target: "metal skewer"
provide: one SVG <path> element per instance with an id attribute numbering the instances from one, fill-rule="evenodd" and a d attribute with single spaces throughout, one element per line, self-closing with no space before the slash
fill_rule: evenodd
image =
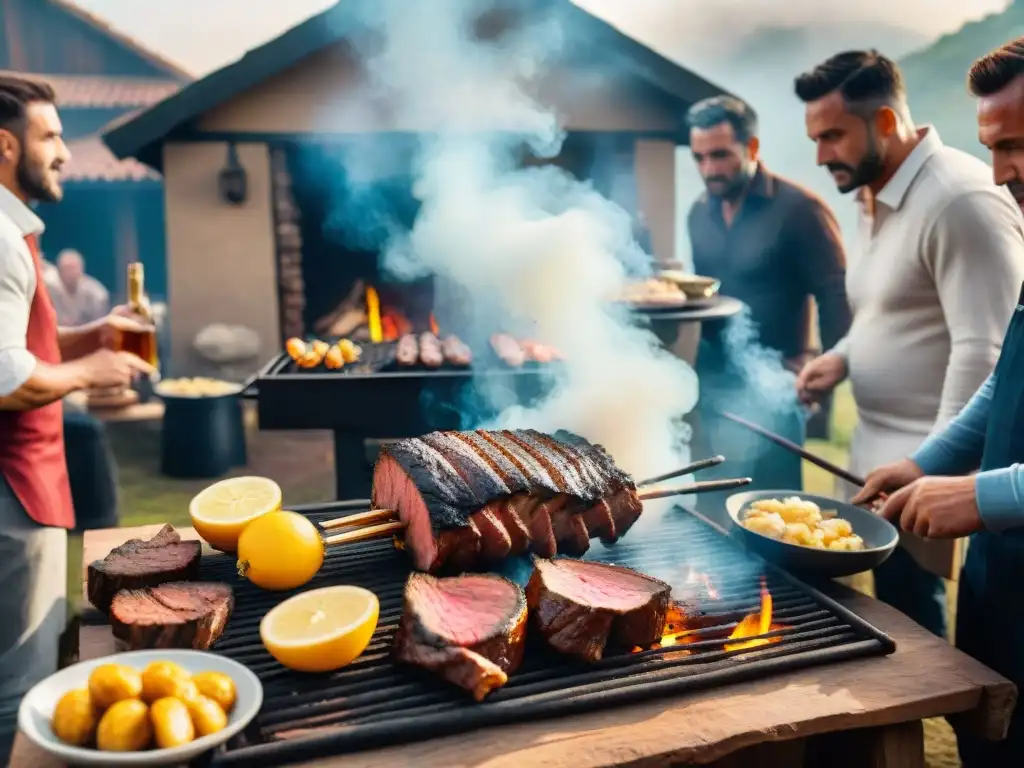
<path id="1" fill-rule="evenodd" d="M 655 484 L 666 480 L 696 472 L 710 467 L 719 465 L 725 461 L 725 456 L 718 455 L 693 462 L 679 469 L 641 481 L 635 484 L 639 487 Z"/>
<path id="2" fill-rule="evenodd" d="M 865 483 L 864 479 L 852 473 L 847 470 L 819 457 L 794 443 L 760 426 L 728 412 L 719 412 L 723 417 L 765 438 L 783 448 L 798 455 L 809 462 L 834 475 L 856 486 L 863 487 Z"/>
<path id="3" fill-rule="evenodd" d="M 642 500 L 650 500 L 680 495 L 687 495 L 735 489 L 747 485 L 752 482 L 752 478 L 736 478 L 728 479 L 697 482 L 666 489 L 652 489 L 638 494 L 638 498 Z"/>

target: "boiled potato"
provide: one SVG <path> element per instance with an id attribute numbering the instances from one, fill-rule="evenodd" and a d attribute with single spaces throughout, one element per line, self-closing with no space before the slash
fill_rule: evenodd
<path id="1" fill-rule="evenodd" d="M 863 540 L 855 535 L 849 521 L 835 516 L 835 511 L 824 512 L 813 502 L 796 497 L 790 497 L 783 499 L 765 499 L 754 502 L 745 513 L 742 525 L 752 531 L 791 544 L 815 548 L 825 548 L 836 551 L 857 551 L 864 548 Z"/>
<path id="2" fill-rule="evenodd" d="M 225 713 L 229 714 L 233 709 L 236 699 L 236 687 L 230 676 L 216 672 L 204 672 L 195 675 L 192 679 L 200 694 L 216 702 Z"/>
<path id="3" fill-rule="evenodd" d="M 198 696 L 198 690 L 190 674 L 180 666 L 172 662 L 160 661 L 149 664 L 142 673 L 142 700 L 149 704 L 166 697 L 173 697 L 184 700 Z"/>
<path id="4" fill-rule="evenodd" d="M 52 729 L 57 738 L 69 745 L 83 747 L 91 743 L 95 737 L 99 718 L 98 713 L 88 689 L 78 689 L 70 691 L 63 695 L 56 705 L 52 721 Z"/>
<path id="5" fill-rule="evenodd" d="M 195 737 L 195 726 L 186 704 L 181 699 L 170 697 L 157 699 L 152 705 L 150 711 L 150 717 L 155 741 L 157 748 L 170 748 L 180 746 L 192 742 Z"/>
<path id="6" fill-rule="evenodd" d="M 88 688 L 95 706 L 100 710 L 104 710 L 116 703 L 123 700 L 139 698 L 142 692 L 142 678 L 137 670 L 120 664 L 104 664 L 95 668 L 89 677 Z"/>
<path id="7" fill-rule="evenodd" d="M 152 741 L 153 733 L 147 705 L 138 699 L 125 699 L 116 702 L 105 712 L 99 723 L 97 731 L 97 746 L 99 750 L 113 752 L 128 752 L 146 750 Z"/>
<path id="8" fill-rule="evenodd" d="M 202 737 L 215 733 L 226 727 L 227 723 L 226 713 L 213 699 L 200 695 L 197 699 L 186 703 L 194 725 L 196 734 Z"/>

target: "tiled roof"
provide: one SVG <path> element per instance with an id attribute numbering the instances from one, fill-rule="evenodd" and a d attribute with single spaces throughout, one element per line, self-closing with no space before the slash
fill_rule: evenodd
<path id="1" fill-rule="evenodd" d="M 36 74 L 0 71 L 4 75 L 9 75 L 47 82 L 56 92 L 59 108 L 134 108 L 151 106 L 174 94 L 183 86 L 178 82 L 166 79 L 119 77 Z"/>
<path id="2" fill-rule="evenodd" d="M 64 182 L 85 181 L 106 181 L 111 182 L 161 180 L 161 175 L 148 166 L 132 158 L 118 160 L 97 135 L 73 141 L 68 145 L 73 157 L 65 167 L 62 175 Z"/>
<path id="3" fill-rule="evenodd" d="M 95 14 L 84 9 L 71 0 L 49 0 L 52 4 L 77 17 L 106 36 L 118 42 L 139 56 L 149 61 L 175 78 L 185 81 L 192 81 L 193 75 L 168 59 L 143 45 L 138 41 L 116 29 L 106 21 Z"/>

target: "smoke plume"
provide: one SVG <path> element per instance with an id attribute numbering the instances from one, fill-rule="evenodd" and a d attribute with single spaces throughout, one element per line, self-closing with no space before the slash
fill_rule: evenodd
<path id="1" fill-rule="evenodd" d="M 679 418 L 694 407 L 698 392 L 696 375 L 685 363 L 662 349 L 656 338 L 606 301 L 621 290 L 628 275 L 650 270 L 650 259 L 633 240 L 631 216 L 585 183 L 552 166 L 520 168 L 523 147 L 540 157 L 556 156 L 564 139 L 555 110 L 531 95 L 568 49 L 571 39 L 556 16 L 537 12 L 548 4 L 518 0 L 501 6 L 532 6 L 528 22 L 485 42 L 473 33 L 475 19 L 498 2 L 451 0 L 411 3 L 404 0 L 378 0 L 361 19 L 375 43 L 362 49 L 370 81 L 351 109 L 386 100 L 391 121 L 398 126 L 430 127 L 413 152 L 414 193 L 422 204 L 412 229 L 391 232 L 384 247 L 386 270 L 405 279 L 430 274 L 463 290 L 465 319 L 457 331 L 475 350 L 486 350 L 490 334 L 498 331 L 539 340 L 560 349 L 566 362 L 550 396 L 528 406 L 509 404 L 509 393 L 478 377 L 475 394 L 500 407 L 499 426 L 572 430 L 606 446 L 623 468 L 636 475 L 655 474 L 680 466 L 689 456 Z M 349 178 L 359 177 L 352 170 L 375 161 L 363 153 L 345 160 Z"/>

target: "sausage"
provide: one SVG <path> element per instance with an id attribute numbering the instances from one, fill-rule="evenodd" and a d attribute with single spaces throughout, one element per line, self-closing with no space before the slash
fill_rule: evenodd
<path id="1" fill-rule="evenodd" d="M 455 335 L 450 335 L 442 342 L 442 348 L 445 361 L 453 366 L 460 367 L 466 367 L 470 365 L 472 361 L 472 354 L 468 346 L 464 343 Z"/>
<path id="2" fill-rule="evenodd" d="M 539 363 L 549 363 L 555 360 L 561 359 L 561 355 L 554 347 L 532 340 L 524 340 L 520 342 L 526 358 Z"/>
<path id="3" fill-rule="evenodd" d="M 397 346 L 396 355 L 396 360 L 399 365 L 404 367 L 413 366 L 417 364 L 419 360 L 419 345 L 416 336 L 412 334 L 407 334 L 400 338 Z"/>
<path id="4" fill-rule="evenodd" d="M 335 344 L 330 347 L 324 358 L 324 363 L 327 368 L 333 370 L 341 369 L 345 364 L 343 353 L 339 345 Z"/>
<path id="5" fill-rule="evenodd" d="M 420 362 L 426 367 L 432 369 L 440 368 L 444 361 L 444 356 L 441 343 L 437 336 L 431 332 L 425 332 L 420 335 L 419 340 Z"/>
<path id="6" fill-rule="evenodd" d="M 491 338 L 491 345 L 498 357 L 508 366 L 517 368 L 522 366 L 526 360 L 523 350 L 516 340 L 507 334 L 494 334 Z"/>

